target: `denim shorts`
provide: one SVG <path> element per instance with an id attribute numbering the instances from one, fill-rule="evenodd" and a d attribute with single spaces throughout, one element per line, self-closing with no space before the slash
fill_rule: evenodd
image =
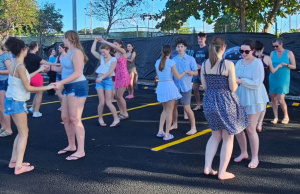
<path id="1" fill-rule="evenodd" d="M 84 80 L 82 81 L 75 82 L 73 83 L 65 84 L 64 87 L 65 88 L 64 95 L 67 96 L 69 95 L 72 96 L 80 98 L 81 97 L 88 97 L 88 94 L 89 88 L 88 84 L 86 80 Z"/>
<path id="2" fill-rule="evenodd" d="M 62 78 L 61 74 L 57 73 L 56 76 L 56 81 L 61 81 L 62 79 Z"/>
<path id="3" fill-rule="evenodd" d="M 8 86 L 8 79 L 4 80 L 1 80 L 0 83 L 0 91 L 6 91 Z"/>
<path id="4" fill-rule="evenodd" d="M 26 112 L 26 102 L 24 101 L 17 101 L 11 98 L 5 98 L 4 105 L 5 109 L 4 114 L 9 115 L 20 113 Z"/>
<path id="5" fill-rule="evenodd" d="M 201 76 L 198 74 L 197 76 L 193 76 L 193 83 L 199 83 L 200 85 L 201 81 L 201 77 L 200 79 Z"/>
<path id="6" fill-rule="evenodd" d="M 113 79 L 112 77 L 109 77 L 105 78 L 105 79 L 100 82 L 102 83 L 96 83 L 96 84 L 95 88 L 97 89 L 112 90 L 112 91 L 114 90 L 113 83 Z M 96 77 L 99 78 L 99 77 L 100 76 Z"/>

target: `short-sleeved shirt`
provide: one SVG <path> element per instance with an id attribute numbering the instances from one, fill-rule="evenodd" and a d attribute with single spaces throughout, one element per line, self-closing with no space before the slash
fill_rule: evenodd
<path id="1" fill-rule="evenodd" d="M 10 60 L 11 60 L 11 58 L 9 54 L 4 52 L 1 56 L 0 54 L 0 70 L 3 71 L 7 70 L 5 63 L 5 61 Z M 0 80 L 2 81 L 8 79 L 8 75 L 2 74 L 0 74 Z"/>
<path id="2" fill-rule="evenodd" d="M 114 57 L 113 57 L 108 61 L 106 62 L 108 63 L 105 63 L 105 59 L 103 55 L 101 55 L 101 57 L 100 66 L 97 68 L 96 73 L 100 74 L 104 74 L 108 73 L 111 67 L 112 62 L 117 62 L 117 59 Z M 109 76 L 115 76 L 115 72 L 114 72 Z"/>
<path id="3" fill-rule="evenodd" d="M 48 62 L 53 63 L 57 62 L 56 61 L 56 57 L 52 56 L 50 57 L 49 58 Z"/>
<path id="4" fill-rule="evenodd" d="M 194 71 L 198 69 L 197 63 L 193 57 L 188 55 L 189 54 L 184 54 L 184 55 L 180 60 L 179 55 L 178 55 L 173 58 L 176 64 L 176 67 L 179 73 L 181 73 L 185 71 Z M 187 92 L 192 89 L 192 85 L 191 84 L 193 76 L 190 76 L 186 74 L 179 80 L 177 80 L 174 76 L 174 81 L 179 91 L 183 92 Z"/>
<path id="5" fill-rule="evenodd" d="M 30 74 L 38 70 L 39 69 L 41 64 L 39 63 L 42 61 L 42 57 L 41 59 L 38 55 L 32 53 L 28 53 L 24 60 L 24 62 L 29 73 Z"/>
<path id="6" fill-rule="evenodd" d="M 158 59 L 156 62 L 155 66 L 159 79 L 159 81 L 168 81 L 173 80 L 173 77 L 172 68 L 175 64 L 175 61 L 170 59 L 167 59 L 165 63 L 165 68 L 161 71 L 160 72 L 159 67 L 161 59 Z"/>
<path id="7" fill-rule="evenodd" d="M 208 45 L 207 45 L 201 48 L 199 45 L 193 49 L 194 51 L 194 57 L 196 61 L 197 64 L 202 65 L 202 64 L 204 61 L 205 60 L 209 58 Z"/>

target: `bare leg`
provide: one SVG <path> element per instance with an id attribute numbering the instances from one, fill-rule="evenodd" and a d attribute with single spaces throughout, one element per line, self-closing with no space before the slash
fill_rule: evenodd
<path id="1" fill-rule="evenodd" d="M 19 113 L 15 114 L 12 115 L 13 120 L 16 125 L 18 130 L 18 134 L 15 140 L 12 154 L 11 161 L 16 161 L 15 173 L 16 175 L 19 174 L 33 170 L 35 168 L 32 166 L 23 166 L 23 160 L 27 144 L 28 136 L 28 131 L 29 131 L 27 123 L 27 115 L 24 111 L 23 113 Z"/>
<path id="2" fill-rule="evenodd" d="M 163 134 L 164 130 L 164 124 L 166 120 L 166 103 L 162 103 L 163 107 L 163 111 L 162 111 L 160 119 L 159 128 L 158 134 Z"/>
<path id="3" fill-rule="evenodd" d="M 98 96 L 99 100 L 98 111 L 99 118 L 98 119 L 100 125 L 102 126 L 106 125 L 103 119 L 103 112 L 105 104 L 105 100 L 104 91 L 103 89 L 97 89 Z"/>
<path id="4" fill-rule="evenodd" d="M 190 104 L 188 105 L 184 105 L 183 108 L 184 106 L 184 110 L 187 114 L 191 125 L 191 130 L 186 133 L 187 135 L 191 135 L 196 133 L 197 132 L 196 127 L 196 125 L 194 113 L 191 109 Z"/>
<path id="5" fill-rule="evenodd" d="M 184 119 L 187 120 L 189 119 L 188 115 L 184 109 Z"/>
<path id="6" fill-rule="evenodd" d="M 178 127 L 178 105 L 175 104 L 174 106 L 173 113 L 173 122 L 171 127 L 170 130 L 177 129 Z"/>
<path id="7" fill-rule="evenodd" d="M 174 104 L 175 100 L 170 100 L 172 101 L 169 101 L 165 103 L 166 105 L 165 104 L 166 120 L 166 129 L 165 138 L 168 138 L 169 137 L 169 133 L 171 128 L 172 121 L 172 117 L 174 106 Z"/>
<path id="8" fill-rule="evenodd" d="M 64 87 L 61 87 L 60 89 L 56 91 L 55 95 L 57 95 L 61 104 L 62 104 L 63 94 L 62 94 Z M 60 109 L 61 111 L 61 106 Z"/>
<path id="9" fill-rule="evenodd" d="M 76 150 L 75 137 L 75 130 L 70 121 L 69 109 L 68 107 L 67 96 L 63 96 L 62 105 L 62 109 L 61 116 L 62 120 L 64 123 L 64 125 L 68 140 L 68 146 L 62 150 L 60 152 L 59 150 L 58 154 L 65 153 L 63 150 L 74 151 Z"/>
<path id="10" fill-rule="evenodd" d="M 38 91 L 35 96 L 35 103 L 33 107 L 34 108 L 34 112 L 39 112 L 40 107 L 42 102 L 43 92 L 45 91 Z"/>
<path id="11" fill-rule="evenodd" d="M 222 138 L 222 131 L 220 130 L 218 131 L 212 131 L 211 137 L 209 139 L 206 146 L 205 161 L 204 173 L 208 175 L 209 174 L 216 175 L 217 173 L 217 171 L 214 171 L 212 168 L 212 164 L 213 160 L 218 148 L 220 142 Z"/>
<path id="12" fill-rule="evenodd" d="M 278 121 L 278 109 L 277 98 L 277 94 L 271 94 L 272 109 L 273 109 L 274 116 L 274 120 L 277 119 Z M 277 121 L 276 122 L 277 124 Z"/>
<path id="13" fill-rule="evenodd" d="M 240 156 L 234 159 L 235 162 L 240 162 L 244 159 L 247 159 L 249 157 L 247 151 L 247 140 L 244 132 L 243 131 L 240 133 L 235 135 L 237 139 L 238 143 L 240 147 L 241 152 Z"/>
<path id="14" fill-rule="evenodd" d="M 285 101 L 285 95 L 283 94 L 279 95 L 277 95 L 277 99 L 283 112 L 284 116 L 284 118 L 289 118 L 288 112 L 287 105 Z"/>
<path id="15" fill-rule="evenodd" d="M 248 166 L 250 168 L 256 168 L 258 165 L 259 161 L 258 157 L 259 143 L 259 138 L 256 129 L 257 124 L 259 117 L 261 113 L 261 112 L 258 113 L 250 115 L 248 115 L 250 120 L 250 125 L 246 128 L 248 136 L 251 149 L 251 155 L 252 153 L 251 161 Z"/>
<path id="16" fill-rule="evenodd" d="M 223 141 L 221 151 L 220 158 L 220 162 L 218 178 L 222 180 L 231 179 L 235 177 L 235 175 L 226 171 L 232 154 L 233 149 L 234 135 L 229 135 L 227 131 L 226 130 L 222 130 L 222 137 Z"/>
<path id="17" fill-rule="evenodd" d="M 120 122 L 119 118 L 118 117 L 117 112 L 115 107 L 112 103 L 111 99 L 113 94 L 113 91 L 111 90 L 106 90 L 104 91 L 105 93 L 106 104 L 110 110 L 113 116 L 114 120 L 115 121 L 111 124 L 114 125 Z"/>
<path id="18" fill-rule="evenodd" d="M 266 113 L 266 109 L 265 111 L 262 111 L 259 118 L 257 127 L 257 131 L 261 132 L 263 124 L 263 121 Z"/>
<path id="19" fill-rule="evenodd" d="M 85 155 L 84 145 L 85 139 L 85 130 L 81 120 L 83 110 L 86 99 L 85 97 L 83 98 L 79 98 L 72 96 L 68 95 L 70 96 L 67 96 L 67 100 L 69 112 L 69 122 L 71 126 L 75 129 L 75 133 L 77 142 L 78 148 L 76 152 L 70 156 L 65 159 L 70 160 L 78 159 L 75 157 L 84 157 Z"/>
<path id="20" fill-rule="evenodd" d="M 199 86 L 200 88 L 200 83 L 194 83 L 193 86 L 194 93 L 197 104 L 197 106 L 192 110 L 196 110 L 201 109 L 201 104 L 200 95 Z"/>
<path id="21" fill-rule="evenodd" d="M 11 116 L 9 115 L 4 114 L 5 109 L 4 106 L 5 93 L 6 95 L 5 91 L 0 91 L 0 110 L 1 126 L 2 124 L 1 128 L 7 130 L 7 131 L 12 133 L 11 124 Z"/>
<path id="22" fill-rule="evenodd" d="M 124 93 L 126 89 L 126 87 L 122 87 L 124 88 L 118 88 L 116 91 L 116 97 L 117 101 L 120 111 L 121 114 L 125 116 L 128 116 L 127 108 L 126 106 L 126 102 L 124 98 L 123 97 Z"/>

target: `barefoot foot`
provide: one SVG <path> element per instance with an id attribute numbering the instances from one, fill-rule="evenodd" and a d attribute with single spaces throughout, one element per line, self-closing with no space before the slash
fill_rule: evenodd
<path id="1" fill-rule="evenodd" d="M 35 168 L 32 166 L 22 166 L 20 167 L 15 167 L 15 173 L 14 171 L 15 175 L 23 174 L 22 173 L 33 171 L 32 170 Z"/>
<path id="2" fill-rule="evenodd" d="M 258 160 L 254 160 L 252 159 L 248 166 L 248 168 L 254 169 L 255 167 L 256 169 L 259 163 L 259 161 Z"/>
<path id="3" fill-rule="evenodd" d="M 197 133 L 197 132 L 196 128 L 194 128 L 192 129 L 185 134 L 187 135 L 193 135 Z"/>
<path id="4" fill-rule="evenodd" d="M 170 131 L 174 129 L 177 129 L 178 128 L 176 123 L 176 125 L 174 124 L 173 124 L 170 129 Z"/>
<path id="5" fill-rule="evenodd" d="M 8 166 L 10 168 L 15 168 L 16 164 L 16 162 L 15 161 L 11 161 Z M 26 163 L 22 163 L 22 166 L 30 166 L 30 163 L 24 162 Z"/>
<path id="6" fill-rule="evenodd" d="M 246 153 L 247 154 L 242 154 L 238 157 L 233 160 L 236 162 L 240 162 L 244 159 L 248 159 L 248 154 Z"/>
<path id="7" fill-rule="evenodd" d="M 215 171 L 211 168 L 205 167 L 204 172 L 204 174 L 209 175 L 217 175 L 218 171 Z"/>
<path id="8" fill-rule="evenodd" d="M 221 180 L 226 180 L 235 178 L 235 175 L 231 173 L 227 172 L 225 172 L 223 173 L 218 175 L 218 178 Z"/>

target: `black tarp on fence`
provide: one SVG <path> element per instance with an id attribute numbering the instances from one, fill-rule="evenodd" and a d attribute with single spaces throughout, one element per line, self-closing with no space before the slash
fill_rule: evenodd
<path id="1" fill-rule="evenodd" d="M 157 59 L 159 59 L 161 51 L 161 46 L 167 44 L 174 46 L 175 50 L 175 39 L 178 37 L 183 37 L 187 39 L 188 46 L 187 53 L 189 53 L 194 47 L 198 45 L 197 40 L 197 34 L 191 34 L 187 35 L 177 35 L 165 36 L 149 38 L 129 38 L 123 39 L 125 46 L 128 42 L 133 44 L 137 54 L 136 63 L 138 74 L 140 79 L 154 79 L 155 75 L 155 70 L 154 65 Z M 239 46 L 243 40 L 250 39 L 255 41 L 257 40 L 261 41 L 265 45 L 265 49 L 264 53 L 268 55 L 274 50 L 272 46 L 272 40 L 277 37 L 271 34 L 263 33 L 219 33 L 221 34 L 213 33 L 208 33 L 207 43 L 209 43 L 210 38 L 217 35 L 224 37 L 227 45 L 227 50 L 235 46 Z M 296 70 L 291 71 L 291 79 L 290 94 L 295 95 L 300 95 L 300 72 L 299 74 L 300 66 L 300 33 L 290 33 L 288 34 L 282 34 L 281 36 L 284 40 L 284 48 L 291 50 L 294 54 L 296 58 L 297 66 Z M 88 63 L 85 65 L 84 72 L 85 75 L 89 75 L 93 74 L 98 63 L 98 60 L 92 55 L 90 51 L 93 41 L 82 41 L 81 43 L 89 59 Z M 59 43 L 56 43 L 49 48 L 58 48 Z M 100 44 L 101 43 L 97 44 L 97 49 L 99 48 Z"/>

